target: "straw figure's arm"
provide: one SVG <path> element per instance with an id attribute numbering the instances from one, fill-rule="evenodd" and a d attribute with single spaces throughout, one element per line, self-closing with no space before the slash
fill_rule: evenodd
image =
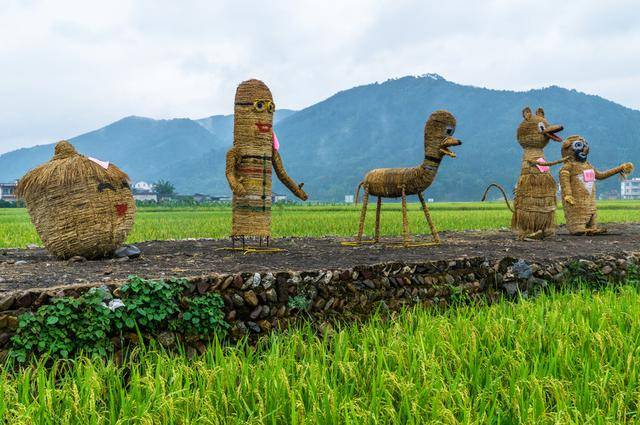
<path id="1" fill-rule="evenodd" d="M 633 171 L 634 167 L 632 163 L 625 163 L 610 170 L 602 171 L 595 170 L 596 179 L 601 180 L 608 178 L 616 174 L 629 174 Z"/>
<path id="2" fill-rule="evenodd" d="M 566 165 L 560 170 L 559 177 L 563 199 L 567 204 L 571 205 L 575 205 L 575 200 L 572 195 L 572 192 L 570 179 L 571 175 L 570 166 Z"/>
<path id="3" fill-rule="evenodd" d="M 240 179 L 236 175 L 236 170 L 240 163 L 241 159 L 241 155 L 236 149 L 232 147 L 228 152 L 226 156 L 226 176 L 233 193 L 240 196 L 246 194 L 246 190 Z"/>
<path id="4" fill-rule="evenodd" d="M 530 165 L 543 166 L 552 166 L 567 162 L 570 158 L 569 157 L 565 157 L 561 159 L 556 161 L 550 162 L 539 162 L 532 160 L 526 160 L 528 161 Z"/>
<path id="5" fill-rule="evenodd" d="M 282 183 L 297 197 L 304 201 L 308 199 L 307 195 L 302 188 L 304 183 L 297 184 L 292 178 L 288 176 L 283 166 L 281 158 L 277 150 L 273 149 L 272 159 L 272 163 L 275 170 L 277 176 Z"/>

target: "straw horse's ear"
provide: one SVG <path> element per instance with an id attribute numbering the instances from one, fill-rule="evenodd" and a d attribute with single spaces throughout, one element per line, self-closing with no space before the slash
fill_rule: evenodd
<path id="1" fill-rule="evenodd" d="M 540 107 L 539 107 L 536 112 L 536 115 L 540 117 L 544 118 L 545 116 L 544 110 Z"/>
<path id="2" fill-rule="evenodd" d="M 522 114 L 525 120 L 530 120 L 532 115 L 532 111 L 531 111 L 530 107 L 525 107 L 522 112 Z"/>

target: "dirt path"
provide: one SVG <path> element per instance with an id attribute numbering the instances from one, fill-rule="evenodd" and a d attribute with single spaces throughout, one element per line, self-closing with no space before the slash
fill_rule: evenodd
<path id="1" fill-rule="evenodd" d="M 387 245 L 352 247 L 341 247 L 339 238 L 290 238 L 276 240 L 273 245 L 287 250 L 279 253 L 246 255 L 219 249 L 229 246 L 229 240 L 203 240 L 153 241 L 137 244 L 144 254 L 138 259 L 91 261 L 81 262 L 57 261 L 41 249 L 30 250 L 0 249 L 0 293 L 18 289 L 40 288 L 79 283 L 118 282 L 133 274 L 148 278 L 195 276 L 212 273 L 224 273 L 244 271 L 281 271 L 288 270 L 307 271 L 321 269 L 343 269 L 360 265 L 396 261 L 412 262 L 469 257 L 501 258 L 506 256 L 534 260 L 539 260 L 572 257 L 587 257 L 598 254 L 635 250 L 640 249 L 640 223 L 610 225 L 608 234 L 591 237 L 578 237 L 569 235 L 561 227 L 556 238 L 548 241 L 516 242 L 509 231 L 486 231 L 448 232 L 442 233 L 443 244 L 436 246 L 408 248 L 395 248 Z M 385 243 L 398 242 L 398 239 L 391 240 L 385 239 Z"/>

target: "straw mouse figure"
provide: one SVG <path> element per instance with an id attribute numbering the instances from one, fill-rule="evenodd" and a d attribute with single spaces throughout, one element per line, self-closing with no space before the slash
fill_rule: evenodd
<path id="1" fill-rule="evenodd" d="M 380 230 L 380 215 L 382 198 L 396 198 L 401 197 L 402 203 L 403 233 L 403 246 L 410 246 L 406 204 L 406 196 L 417 195 L 421 203 L 425 217 L 429 225 L 435 243 L 439 244 L 440 240 L 422 193 L 432 184 L 444 156 L 455 158 L 456 154 L 451 151 L 450 147 L 461 145 L 461 141 L 453 137 L 456 126 L 456 119 L 449 111 L 439 110 L 431 114 L 425 124 L 424 131 L 424 160 L 419 166 L 408 168 L 391 168 L 375 169 L 368 172 L 356 189 L 355 203 L 358 204 L 358 195 L 360 188 L 364 188 L 363 202 L 356 245 L 361 243 L 369 195 L 377 196 L 376 217 L 374 243 L 379 242 Z M 343 243 L 348 246 L 353 243 Z"/>
<path id="2" fill-rule="evenodd" d="M 571 234 L 581 235 L 605 233 L 606 229 L 597 226 L 596 191 L 595 184 L 596 180 L 603 180 L 616 174 L 627 175 L 633 171 L 633 164 L 627 162 L 607 171 L 598 171 L 588 162 L 589 144 L 582 136 L 574 135 L 567 138 L 562 144 L 562 155 L 569 158 L 560 171 L 561 195 L 568 229 Z"/>
<path id="3" fill-rule="evenodd" d="M 521 173 L 516 186 L 513 209 L 506 199 L 506 195 L 503 188 L 493 182 L 485 191 L 482 200 L 486 198 L 488 190 L 492 187 L 496 187 L 500 189 L 510 210 L 513 212 L 511 226 L 513 231 L 520 240 L 529 239 L 541 239 L 555 235 L 555 225 L 556 197 L 557 185 L 549 170 L 551 166 L 562 163 L 565 159 L 547 163 L 544 157 L 544 149 L 551 140 L 563 142 L 556 134 L 564 128 L 560 125 L 549 125 L 542 108 L 538 108 L 534 116 L 530 108 L 526 107 L 522 110 L 523 119 L 517 130 L 517 139 L 523 150 Z"/>
<path id="4" fill-rule="evenodd" d="M 233 146 L 228 152 L 226 158 L 226 176 L 233 193 L 232 238 L 234 246 L 237 239 L 241 239 L 244 250 L 246 237 L 258 237 L 261 245 L 264 238 L 268 247 L 270 237 L 272 169 L 276 172 L 277 177 L 294 195 L 303 200 L 307 200 L 307 195 L 302 188 L 303 184 L 296 184 L 285 172 L 278 150 L 279 146 L 272 127 L 275 107 L 270 89 L 261 81 L 252 79 L 240 84 L 236 90 L 234 113 L 234 137 Z"/>

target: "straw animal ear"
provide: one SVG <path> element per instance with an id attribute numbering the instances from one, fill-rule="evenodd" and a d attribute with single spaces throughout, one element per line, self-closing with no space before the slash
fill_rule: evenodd
<path id="1" fill-rule="evenodd" d="M 532 115 L 532 111 L 531 111 L 530 107 L 525 107 L 522 112 L 522 114 L 525 120 L 530 120 Z"/>
<path id="2" fill-rule="evenodd" d="M 540 107 L 539 107 L 536 112 L 536 115 L 540 117 L 544 118 L 545 116 L 544 110 Z"/>

